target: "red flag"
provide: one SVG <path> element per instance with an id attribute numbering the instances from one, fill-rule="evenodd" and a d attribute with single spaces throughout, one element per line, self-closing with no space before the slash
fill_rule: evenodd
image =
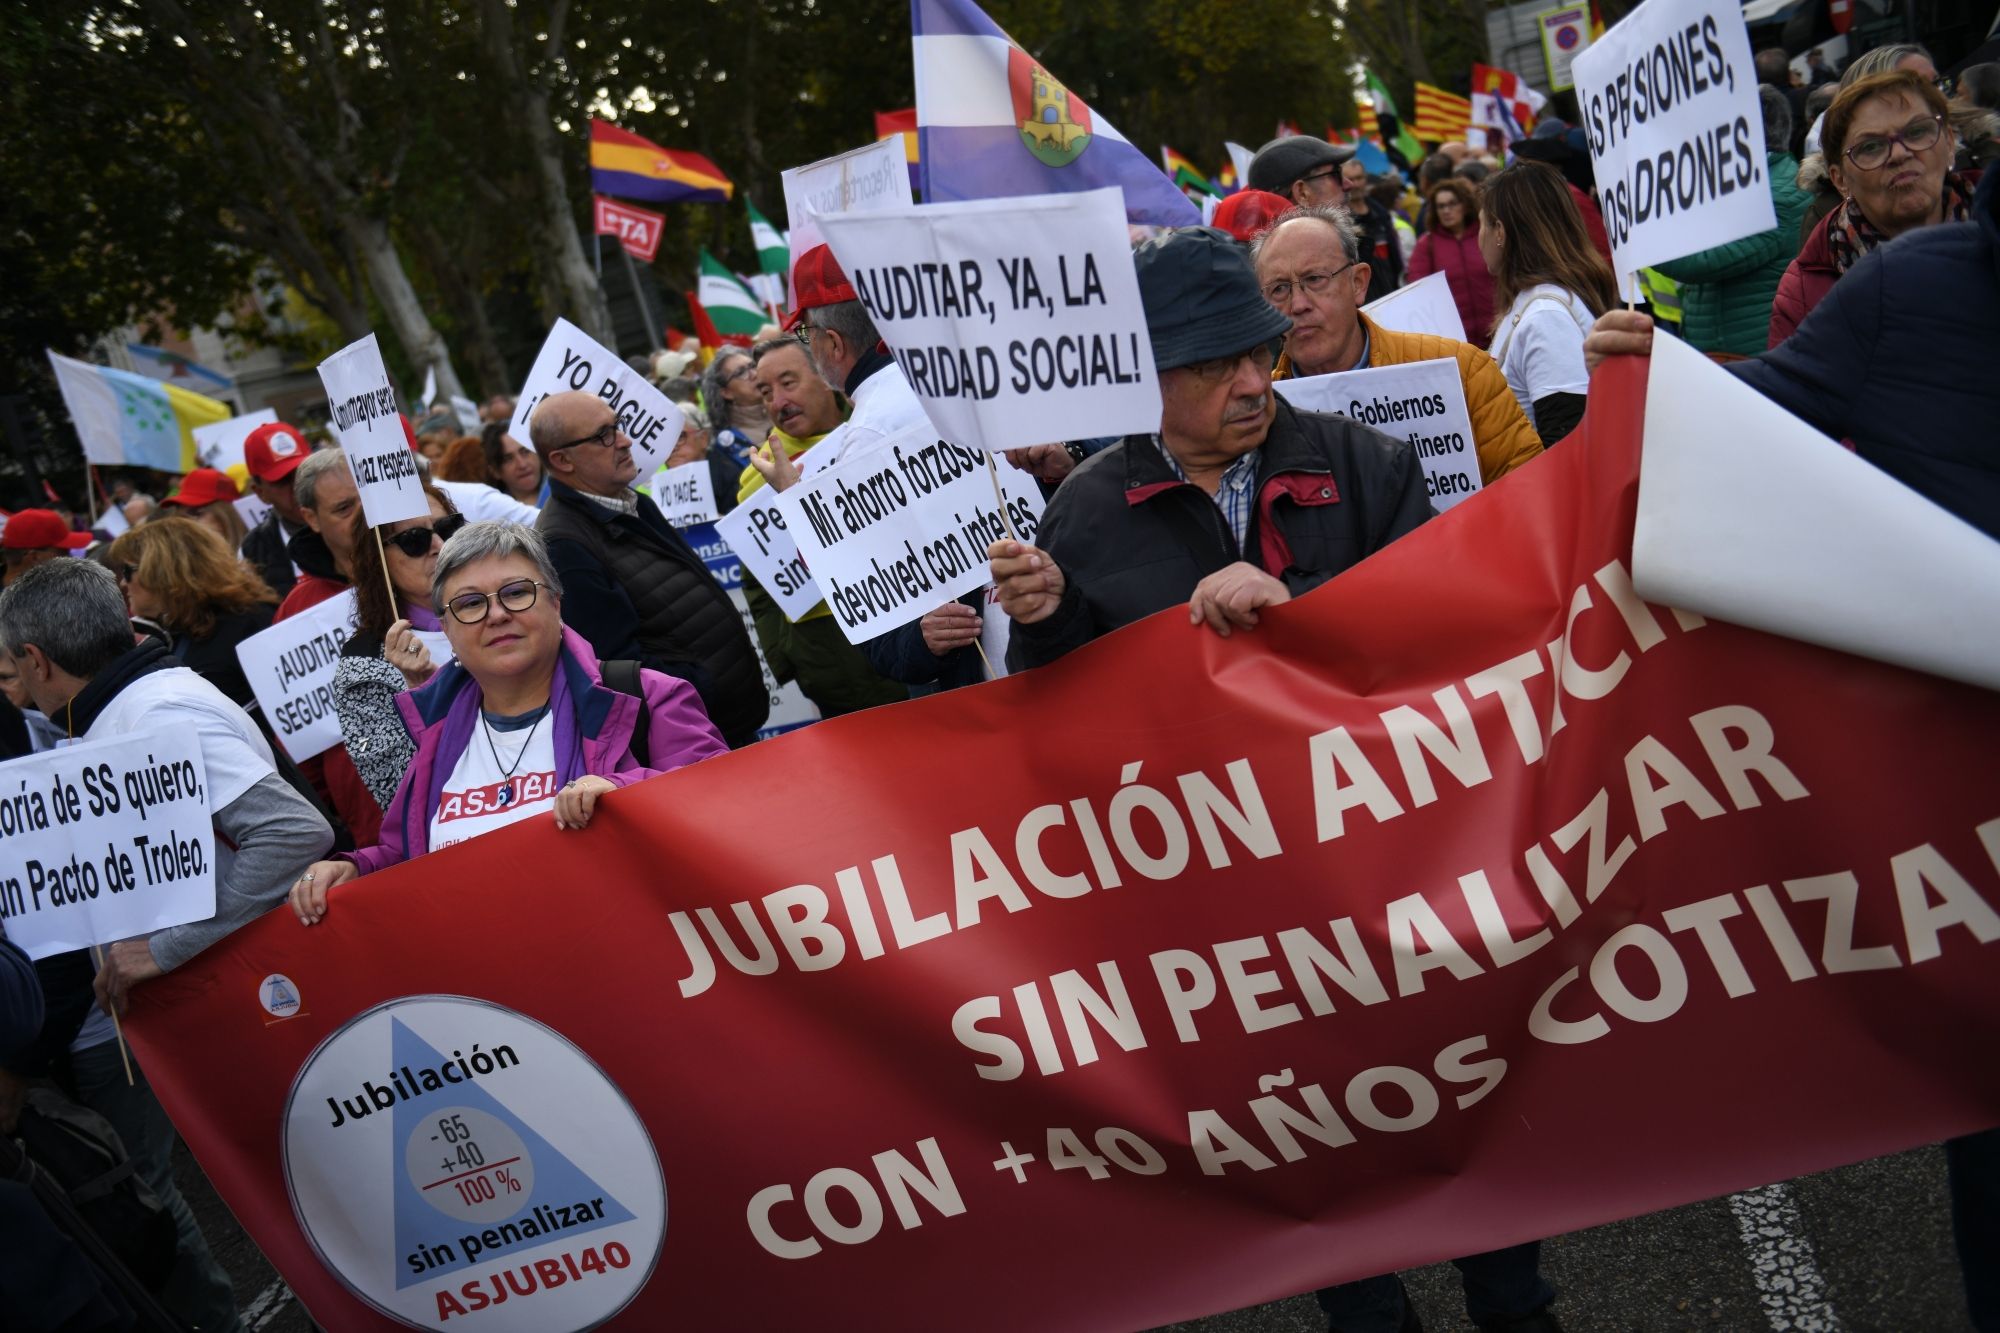
<path id="1" fill-rule="evenodd" d="M 1024 675 L 840 718 L 605 795 L 582 833 L 539 816 L 343 886 L 311 931 L 282 907 L 133 994 L 125 1030 L 157 1093 L 225 1200 L 321 1326 L 386 1331 L 385 1308 L 424 1328 L 655 1326 L 928 1328 L 948 1303 L 967 1330 L 1144 1328 L 1668 1207 L 1988 1127 L 1999 1100 L 2000 809 L 1991 780 L 2000 694 L 1644 603 L 1630 583 L 1646 366 L 1618 358 L 1598 369 L 1578 435 L 1329 583 L 1223 640 L 1171 609 Z M 750 809 L 799 772 L 838 774 L 769 838 L 688 811 Z M 964 1303 L 965 1275 L 1027 1263 L 1035 1280 L 990 1282 Z M 925 577 L 916 556 L 869 594 Z"/>

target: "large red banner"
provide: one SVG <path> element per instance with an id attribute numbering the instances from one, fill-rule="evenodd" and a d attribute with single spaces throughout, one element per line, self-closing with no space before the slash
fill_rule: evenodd
<path id="1" fill-rule="evenodd" d="M 1090 1329 L 1142 1327 L 1607 1221 L 1894 1150 L 2000 1122 L 2000 972 L 1989 949 L 2000 936 L 2000 696 L 1640 602 L 1628 581 L 1645 367 L 1617 362 L 1599 371 L 1585 428 L 1558 449 L 1327 586 L 1225 641 L 1169 612 L 1030 675 L 831 722 L 613 794 L 585 833 L 517 825 L 343 888 L 317 928 L 278 911 L 136 996 L 128 1032 L 175 1119 L 226 1199 L 321 1325 L 560 1329 L 621 1313 L 632 1328 L 927 1327 Z"/>

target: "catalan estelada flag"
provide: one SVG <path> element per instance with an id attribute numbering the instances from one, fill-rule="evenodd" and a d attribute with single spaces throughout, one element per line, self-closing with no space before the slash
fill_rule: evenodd
<path id="1" fill-rule="evenodd" d="M 1216 197 L 1221 197 L 1221 192 L 1210 179 L 1201 172 L 1192 161 L 1170 147 L 1162 145 L 1161 154 L 1163 168 L 1176 185 L 1186 189 L 1194 189 Z"/>
<path id="2" fill-rule="evenodd" d="M 873 113 L 878 141 L 897 136 L 901 137 L 913 192 L 920 190 L 920 145 L 916 109 Z"/>
<path id="3" fill-rule="evenodd" d="M 1455 95 L 1431 85 L 1419 82 L 1415 84 L 1415 109 L 1409 128 L 1417 139 L 1433 143 L 1463 140 L 1471 117 L 1471 104 L 1468 98 Z"/>
<path id="4" fill-rule="evenodd" d="M 187 472 L 198 465 L 193 428 L 225 421 L 235 414 L 230 405 L 144 375 L 71 359 L 49 350 L 47 355 L 89 463 L 139 466 L 167 472 Z"/>
<path id="5" fill-rule="evenodd" d="M 697 153 L 664 148 L 643 137 L 601 119 L 591 119 L 590 161 L 594 191 L 628 199 L 660 203 L 685 202 L 724 202 L 733 196 L 733 184 L 706 158 Z"/>
<path id="6" fill-rule="evenodd" d="M 1199 225 L 1201 212 L 1151 160 L 1002 30 L 971 0 L 911 0 L 913 58 L 919 131 L 921 192 L 926 203 L 1084 191 L 1115 185 L 1122 189 L 1128 222 L 1178 227 Z"/>

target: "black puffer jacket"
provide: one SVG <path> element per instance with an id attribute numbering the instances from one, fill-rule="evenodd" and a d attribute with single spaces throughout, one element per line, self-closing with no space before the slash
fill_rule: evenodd
<path id="1" fill-rule="evenodd" d="M 1041 665 L 1086 642 L 1168 607 L 1187 602 L 1201 579 L 1243 559 L 1282 579 L 1294 595 L 1308 592 L 1433 516 L 1421 467 L 1408 444 L 1340 416 L 1298 411 L 1278 398 L 1275 419 L 1260 451 L 1256 499 L 1243 551 L 1211 496 L 1175 476 L 1152 436 L 1132 436 L 1088 459 L 1066 479 L 1047 509 L 1034 543 L 1055 559 L 1065 575 L 1066 588 L 1057 612 L 1037 623 L 1013 625 L 1008 654 L 1010 671 Z"/>
<path id="2" fill-rule="evenodd" d="M 550 481 L 550 497 L 536 523 L 564 586 L 563 621 L 588 639 L 599 660 L 629 659 L 689 681 L 697 688 L 710 717 L 732 748 L 750 743 L 768 716 L 769 695 L 742 615 L 699 558 L 648 497 L 639 495 L 637 515 L 620 514 L 559 482 Z"/>

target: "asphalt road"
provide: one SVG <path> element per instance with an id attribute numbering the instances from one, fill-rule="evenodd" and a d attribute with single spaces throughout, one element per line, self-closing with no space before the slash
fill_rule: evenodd
<path id="1" fill-rule="evenodd" d="M 1542 1270 L 1562 1291 L 1556 1310 L 1566 1329 L 1677 1333 L 1767 1329 L 1805 1333 L 1949 1333 L 1969 1329 L 1945 1207 L 1943 1155 L 1932 1147 L 1832 1171 L 1725 1200 L 1715 1200 L 1551 1239 L 1544 1244 Z M 182 1185 L 237 1290 L 247 1326 L 258 1333 L 305 1333 L 312 1325 L 260 1253 L 233 1220 L 183 1146 L 178 1162 Z M 1173 1333 L 1320 1333 L 1325 1324 L 1309 1294 L 1177 1325 Z M 1437 1265 L 1404 1275 L 1427 1330 L 1466 1329 L 1456 1273 L 1449 1265 Z M 941 1309 L 936 1327 L 947 1330 L 955 1321 Z"/>

